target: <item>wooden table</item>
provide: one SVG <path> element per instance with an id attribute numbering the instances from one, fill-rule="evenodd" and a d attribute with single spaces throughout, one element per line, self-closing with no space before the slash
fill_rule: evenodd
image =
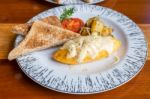
<path id="1" fill-rule="evenodd" d="M 12 36 L 11 40 L 7 38 L 4 34 L 5 33 L 9 33 L 10 26 L 15 23 L 23 23 L 25 22 L 32 17 L 40 12 L 53 7 L 58 6 L 50 3 L 48 3 L 43 0 L 0 0 L 0 43 L 0 95 L 0 99 L 59 99 L 71 99 L 76 98 L 81 99 L 86 98 L 91 99 L 113 99 L 111 98 L 120 99 L 150 99 L 150 66 L 149 68 L 150 63 L 149 58 L 141 72 L 136 77 L 126 84 L 116 89 L 103 93 L 91 95 L 78 96 L 74 95 L 70 95 L 57 92 L 44 88 L 34 82 L 30 79 L 22 72 L 18 66 L 18 64 L 14 61 L 9 62 L 6 58 L 7 55 L 9 50 L 12 49 L 12 43 L 14 39 L 14 35 L 10 34 L 7 36 Z M 106 1 L 98 4 L 96 5 L 100 5 L 104 6 L 109 7 L 123 13 L 135 21 L 143 29 L 148 40 L 149 43 L 150 39 L 150 13 L 149 15 L 150 7 L 150 0 L 106 0 Z M 4 45 L 2 43 L 3 41 Z"/>

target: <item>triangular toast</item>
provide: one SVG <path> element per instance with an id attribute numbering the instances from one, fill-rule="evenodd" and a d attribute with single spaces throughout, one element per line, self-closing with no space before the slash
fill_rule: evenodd
<path id="1" fill-rule="evenodd" d="M 52 47 L 58 45 L 62 44 L 67 41 L 69 40 L 80 36 L 81 35 L 74 32 L 61 28 L 56 26 L 45 23 L 41 21 L 37 21 L 35 22 L 34 22 L 29 32 L 26 36 L 24 40 L 15 48 L 9 53 L 8 58 L 10 60 L 12 60 L 22 55 L 24 55 L 28 53 L 44 49 Z"/>
<path id="2" fill-rule="evenodd" d="M 32 23 L 18 24 L 14 26 L 13 26 L 11 31 L 16 34 L 26 35 L 30 29 L 33 23 L 31 22 Z M 61 23 L 57 16 L 50 16 L 46 17 L 42 19 L 39 20 L 43 22 L 44 22 L 48 24 L 54 25 L 60 27 L 62 27 Z"/>

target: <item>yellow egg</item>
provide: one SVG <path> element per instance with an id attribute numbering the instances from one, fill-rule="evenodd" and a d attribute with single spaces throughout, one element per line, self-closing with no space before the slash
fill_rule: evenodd
<path id="1" fill-rule="evenodd" d="M 61 50 L 61 49 L 57 51 L 56 51 L 53 56 L 54 59 L 59 62 L 66 64 L 78 64 L 77 59 L 76 61 L 76 57 L 72 58 L 67 58 L 67 53 L 69 52 L 65 49 Z M 93 59 L 89 56 L 86 56 L 84 60 L 83 59 L 83 63 L 91 62 L 92 61 L 101 59 L 107 57 L 108 55 L 107 51 L 101 51 L 97 56 L 95 59 Z"/>
<path id="2" fill-rule="evenodd" d="M 66 49 L 60 49 L 56 51 L 53 55 L 53 59 L 54 59 L 59 62 L 66 64 L 74 65 L 75 64 L 79 64 L 77 61 L 77 57 L 69 58 L 67 58 L 67 56 L 68 50 Z M 104 50 L 103 50 L 101 51 L 100 51 L 94 59 L 91 57 L 87 55 L 84 59 L 82 63 L 86 63 L 98 60 L 105 58 L 109 56 L 108 52 Z M 119 48 L 121 44 L 122 43 L 118 40 L 114 39 L 113 42 L 114 40 L 114 45 L 113 52 L 119 49 Z"/>

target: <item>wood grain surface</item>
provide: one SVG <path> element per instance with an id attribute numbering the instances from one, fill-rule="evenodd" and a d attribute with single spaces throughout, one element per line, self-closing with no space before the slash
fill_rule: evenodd
<path id="1" fill-rule="evenodd" d="M 59 6 L 55 4 L 48 3 L 44 0 L 0 0 L 0 23 L 21 23 L 25 22 L 37 14 L 45 10 L 55 7 Z M 108 7 L 118 11 L 126 15 L 132 19 L 137 23 L 150 23 L 150 14 L 148 13 L 150 10 L 150 0 L 105 0 L 104 2 L 96 4 L 98 5 Z"/>
<path id="2" fill-rule="evenodd" d="M 9 51 L 13 46 L 12 44 L 15 38 L 14 34 L 10 33 L 10 28 L 12 24 L 19 23 L 24 23 L 37 14 L 45 10 L 58 6 L 58 5 L 53 4 L 45 2 L 47 1 L 41 0 L 0 0 L 0 54 L 0 99 L 113 99 L 111 98 L 120 99 L 150 99 L 150 76 L 149 78 L 150 72 L 150 60 L 147 61 L 144 67 L 140 73 L 133 79 L 126 84 L 116 89 L 103 93 L 91 95 L 70 95 L 57 92 L 50 90 L 47 89 L 42 87 L 31 80 L 21 71 L 16 61 L 8 61 L 6 58 Z M 98 5 L 108 7 L 118 11 L 126 15 L 135 21 L 143 30 L 148 41 L 149 43 L 150 41 L 150 12 L 149 14 L 150 8 L 150 0 L 107 0 L 103 2 L 96 5 Z"/>

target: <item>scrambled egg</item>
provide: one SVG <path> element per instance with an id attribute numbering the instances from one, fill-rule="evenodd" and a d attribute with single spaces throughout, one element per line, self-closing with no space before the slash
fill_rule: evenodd
<path id="1" fill-rule="evenodd" d="M 92 36 L 82 36 L 69 41 L 64 44 L 59 50 L 54 53 L 53 57 L 56 61 L 67 64 L 74 64 L 85 63 L 93 61 L 102 59 L 107 57 L 115 51 L 120 47 L 121 43 L 120 41 L 111 36 L 104 37 L 100 36 L 94 36 L 90 35 Z"/>

